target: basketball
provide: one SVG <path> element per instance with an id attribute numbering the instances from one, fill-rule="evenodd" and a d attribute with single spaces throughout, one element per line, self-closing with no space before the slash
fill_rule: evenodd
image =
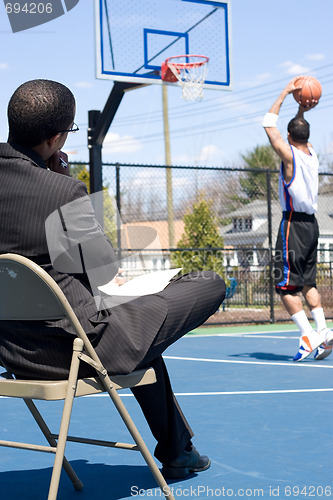
<path id="1" fill-rule="evenodd" d="M 320 82 L 315 78 L 311 76 L 305 76 L 297 79 L 294 84 L 296 88 L 297 87 L 301 86 L 301 88 L 294 91 L 293 95 L 296 101 L 304 107 L 309 109 L 313 108 L 317 105 L 322 94 L 322 88 Z"/>

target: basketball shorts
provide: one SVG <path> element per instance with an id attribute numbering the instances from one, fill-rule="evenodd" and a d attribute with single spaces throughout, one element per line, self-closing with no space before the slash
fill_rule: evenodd
<path id="1" fill-rule="evenodd" d="M 316 286 L 317 245 L 318 245 L 319 230 L 317 221 L 314 215 L 298 212 L 283 212 L 282 218 L 278 232 L 274 260 L 274 274 L 276 291 L 283 294 L 294 293 L 302 290 L 304 286 Z"/>

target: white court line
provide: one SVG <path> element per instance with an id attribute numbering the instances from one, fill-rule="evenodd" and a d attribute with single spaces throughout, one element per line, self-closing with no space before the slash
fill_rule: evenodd
<path id="1" fill-rule="evenodd" d="M 198 392 L 184 393 L 175 393 L 175 396 L 213 396 L 240 395 L 263 394 L 281 394 L 304 393 L 314 393 L 329 392 L 333 392 L 333 388 L 320 388 L 316 389 L 311 389 L 279 390 L 260 390 L 238 391 Z M 109 397 L 108 394 L 103 393 L 99 394 L 83 396 L 84 398 L 95 397 Z M 118 394 L 122 397 L 134 397 L 134 394 L 122 394 Z"/>
<path id="2" fill-rule="evenodd" d="M 265 335 L 273 332 L 251 332 L 249 333 L 234 333 L 216 334 L 196 335 L 186 334 L 183 338 L 189 339 L 213 337 L 229 337 L 238 338 L 242 337 L 249 338 L 266 338 L 289 339 L 299 339 L 299 335 L 294 337 L 282 335 Z M 282 332 L 283 334 L 286 332 Z"/>
<path id="3" fill-rule="evenodd" d="M 183 393 L 175 393 L 175 396 L 179 397 L 182 396 L 219 396 L 234 395 L 269 394 L 281 394 L 304 393 L 312 393 L 333 392 L 333 388 L 319 388 L 317 389 L 306 389 L 284 390 L 260 390 L 238 391 L 199 392 Z M 109 397 L 109 394 L 105 393 L 101 393 L 99 394 L 95 394 L 83 396 L 83 398 L 94 398 Z M 133 393 L 119 393 L 120 397 L 134 397 Z M 5 396 L 1 396 L 0 399 L 11 399 Z"/>
<path id="4" fill-rule="evenodd" d="M 276 334 L 279 332 L 282 334 L 291 333 L 295 333 L 300 332 L 296 329 L 292 329 L 288 330 L 275 331 L 269 330 L 265 331 L 233 332 L 229 333 L 197 334 L 191 334 L 191 332 L 190 332 L 184 336 L 184 338 L 211 337 L 217 336 L 228 337 L 226 336 L 234 337 L 254 335 L 255 336 L 259 336 L 262 334 Z M 287 337 L 285 338 L 289 338 L 291 337 Z M 223 329 L 223 327 L 220 328 Z"/>
<path id="5" fill-rule="evenodd" d="M 174 356 L 170 356 L 164 355 L 163 357 L 166 359 L 170 359 L 188 361 L 210 362 L 213 363 L 222 363 L 245 364 L 265 365 L 280 366 L 287 366 L 289 367 L 294 366 L 298 366 L 316 368 L 324 368 L 333 369 L 333 365 L 314 364 L 306 363 L 292 362 L 288 363 L 276 362 L 247 361 L 235 360 L 223 360 L 219 359 L 199 358 L 184 357 Z"/>
<path id="6" fill-rule="evenodd" d="M 275 394 L 298 393 L 302 393 L 325 392 L 333 392 L 333 388 L 321 388 L 317 389 L 306 389 L 284 390 L 266 390 L 234 391 L 212 392 L 205 392 L 183 393 L 176 393 L 176 396 L 194 396 L 227 395 L 236 395 L 259 394 Z"/>
<path id="7" fill-rule="evenodd" d="M 217 336 L 224 337 L 238 337 L 253 338 L 257 338 L 258 340 L 258 334 L 254 334 L 250 333 L 252 334 L 217 334 Z M 298 340 L 299 338 L 299 336 L 295 337 L 287 336 L 275 335 L 260 335 L 259 339 L 260 338 L 279 339 L 287 339 Z"/>

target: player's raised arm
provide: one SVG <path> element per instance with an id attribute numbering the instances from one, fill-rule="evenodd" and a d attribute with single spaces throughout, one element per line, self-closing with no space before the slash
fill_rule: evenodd
<path id="1" fill-rule="evenodd" d="M 293 173 L 293 156 L 289 145 L 282 137 L 277 127 L 277 122 L 280 109 L 286 97 L 297 89 L 295 82 L 300 76 L 293 78 L 283 90 L 271 107 L 269 111 L 265 116 L 262 124 L 266 132 L 272 147 L 284 163 L 284 176 L 286 181 L 291 180 Z"/>

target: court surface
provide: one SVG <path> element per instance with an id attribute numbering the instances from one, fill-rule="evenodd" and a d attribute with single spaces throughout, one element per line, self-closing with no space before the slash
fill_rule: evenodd
<path id="1" fill-rule="evenodd" d="M 257 498 L 325 498 L 333 496 L 332 462 L 333 458 L 333 355 L 318 363 L 311 357 L 301 363 L 291 361 L 298 347 L 298 332 L 290 325 L 236 328 L 214 328 L 198 329 L 169 348 L 165 355 L 175 393 L 195 433 L 194 443 L 201 453 L 209 455 L 212 461 L 211 469 L 180 481 L 168 481 L 176 498 L 217 498 L 234 497 Z M 69 443 L 65 453 L 86 487 L 80 492 L 75 492 L 66 474 L 62 473 L 58 500 L 109 500 L 136 498 L 163 498 L 140 453 Z M 0 448 L 0 500 L 33 499 L 46 499 L 54 455 L 4 448 Z M 83 435 L 104 439 L 128 440 L 127 431 L 113 409 L 109 397 L 101 396 L 80 398 L 75 401 L 70 434 Z M 27 430 L 35 443 L 46 444 L 22 402 L 1 398 L 1 435 L 6 439 L 26 440 L 24 435 Z M 150 450 L 154 450 L 155 443 L 135 400 L 129 393 L 123 392 L 125 402 Z M 60 402 L 37 403 L 53 431 L 59 420 Z"/>

